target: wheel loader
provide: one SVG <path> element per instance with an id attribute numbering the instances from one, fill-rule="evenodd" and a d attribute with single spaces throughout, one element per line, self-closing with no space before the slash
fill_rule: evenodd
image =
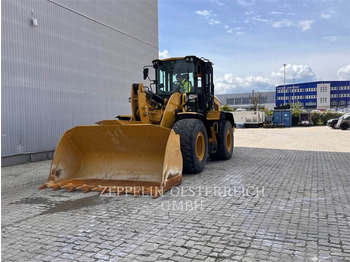
<path id="1" fill-rule="evenodd" d="M 96 191 L 103 193 L 130 194 L 137 196 L 143 194 L 151 195 L 155 198 L 182 182 L 182 173 L 200 173 L 204 168 L 208 158 L 225 160 L 230 159 L 233 153 L 234 141 L 233 133 L 235 125 L 232 113 L 222 111 L 219 99 L 214 95 L 213 72 L 213 65 L 209 60 L 192 56 L 180 57 L 182 58 L 157 59 L 143 69 L 143 78 L 151 80 L 150 86 L 146 87 L 142 83 L 132 84 L 130 101 L 132 115 L 121 115 L 113 120 L 103 120 L 91 126 L 78 126 L 65 132 L 58 144 L 54 155 L 48 180 L 39 189 L 50 187 L 54 190 L 65 187 L 69 191 L 79 189 L 85 192 Z M 149 68 L 155 69 L 155 80 L 149 79 Z"/>

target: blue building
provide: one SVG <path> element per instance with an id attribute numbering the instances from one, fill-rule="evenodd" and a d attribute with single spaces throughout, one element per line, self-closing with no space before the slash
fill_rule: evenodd
<path id="1" fill-rule="evenodd" d="M 305 109 L 315 109 L 324 110 L 329 108 L 333 108 L 337 109 L 342 108 L 350 108 L 350 81 L 316 81 L 318 82 L 300 83 L 284 85 L 276 86 L 276 94 L 275 96 L 276 106 L 280 106 L 286 104 L 294 105 L 292 104 L 295 103 L 300 102 Z"/>

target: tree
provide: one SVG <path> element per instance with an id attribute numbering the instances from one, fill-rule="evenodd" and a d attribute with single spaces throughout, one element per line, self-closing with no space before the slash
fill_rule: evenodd
<path id="1" fill-rule="evenodd" d="M 252 91 L 252 94 L 250 98 L 251 102 L 253 106 L 253 110 L 256 111 L 257 111 L 261 100 L 261 94 L 259 91 L 256 95 L 253 89 Z"/>
<path id="2" fill-rule="evenodd" d="M 298 111 L 303 108 L 303 104 L 298 100 L 295 104 L 295 110 Z"/>
<path id="3" fill-rule="evenodd" d="M 229 111 L 229 112 L 233 111 L 231 107 L 227 105 L 223 105 L 225 106 L 221 106 L 221 110 L 224 111 Z"/>
<path id="4" fill-rule="evenodd" d="M 259 105 L 258 109 L 259 107 L 259 111 L 263 112 L 267 112 L 268 110 L 269 109 L 264 106 L 266 105 Z"/>

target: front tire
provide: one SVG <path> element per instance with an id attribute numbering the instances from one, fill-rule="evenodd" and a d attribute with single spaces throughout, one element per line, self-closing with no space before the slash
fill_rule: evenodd
<path id="1" fill-rule="evenodd" d="M 204 168 L 207 161 L 208 151 L 208 138 L 206 129 L 202 121 L 198 119 L 181 119 L 175 123 L 173 128 L 176 133 L 180 135 L 180 141 L 181 149 L 183 160 L 183 172 L 188 173 L 197 173 L 201 172 Z"/>
<path id="2" fill-rule="evenodd" d="M 224 120 L 225 121 L 220 121 L 219 126 L 219 130 L 217 136 L 217 141 L 218 143 L 217 148 L 217 152 L 212 154 L 210 154 L 211 159 L 218 160 L 227 160 L 231 158 L 233 154 L 234 143 L 234 139 L 232 125 L 230 121 Z"/>

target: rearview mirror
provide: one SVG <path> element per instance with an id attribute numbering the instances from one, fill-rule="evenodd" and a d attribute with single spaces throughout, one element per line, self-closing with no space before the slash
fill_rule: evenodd
<path id="1" fill-rule="evenodd" d="M 144 68 L 143 71 L 143 79 L 146 80 L 148 76 L 149 72 L 149 68 Z"/>

